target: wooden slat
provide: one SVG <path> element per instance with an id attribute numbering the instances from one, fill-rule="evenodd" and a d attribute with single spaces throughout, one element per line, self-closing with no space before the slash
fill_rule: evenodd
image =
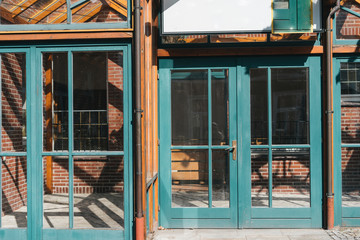
<path id="1" fill-rule="evenodd" d="M 19 6 L 15 6 L 10 9 L 10 11 L 13 15 L 13 17 L 15 17 L 25 11 L 32 5 L 39 0 L 24 0 L 22 1 L 17 4 Z"/>
<path id="2" fill-rule="evenodd" d="M 7 8 L 1 7 L 0 8 L 0 13 L 2 18 L 10 22 L 10 23 L 17 24 L 28 24 L 28 22 L 24 19 L 20 17 L 13 17 L 13 14 L 6 9 Z"/>
<path id="3" fill-rule="evenodd" d="M 52 105 L 53 100 L 52 89 L 52 82 L 53 74 L 52 67 L 53 59 L 53 55 L 49 54 L 48 58 L 44 59 L 45 77 L 45 117 L 46 139 L 45 138 L 46 145 L 46 151 L 52 151 L 53 140 L 52 127 L 53 126 L 52 119 Z M 47 156 L 46 159 L 46 187 L 47 193 L 53 193 L 53 160 L 51 156 Z"/>
<path id="4" fill-rule="evenodd" d="M 30 19 L 29 23 L 34 24 L 38 23 L 39 22 L 46 17 L 62 6 L 66 3 L 64 0 L 54 0 L 43 8 L 38 12 L 30 17 Z"/>
<path id="5" fill-rule="evenodd" d="M 302 46 L 300 47 L 262 47 L 224 48 L 218 48 L 184 49 L 180 48 L 176 49 L 157 49 L 158 57 L 169 57 L 184 56 L 182 57 L 191 56 L 249 56 L 272 55 L 289 55 L 312 54 L 323 54 L 323 46 Z"/>
<path id="6" fill-rule="evenodd" d="M 78 16 L 76 19 L 74 16 L 73 20 L 73 23 L 83 23 L 85 22 L 101 11 L 102 7 L 102 3 L 98 3 L 94 5 L 94 6 L 84 13 L 82 13 L 82 16 Z"/>
<path id="7" fill-rule="evenodd" d="M 333 53 L 337 54 L 346 53 L 360 53 L 360 49 L 359 46 L 355 45 L 346 45 L 336 46 L 336 44 L 333 48 Z"/>
<path id="8" fill-rule="evenodd" d="M 55 23 L 61 23 L 67 19 L 67 13 L 65 12 L 63 13 L 59 16 L 54 17 L 53 19 L 49 20 L 49 23 L 57 24 Z M 89 4 L 89 2 L 87 2 L 73 9 L 72 10 L 72 15 L 76 14 L 78 12 L 83 8 Z"/>
<path id="9" fill-rule="evenodd" d="M 127 1 L 125 0 L 120 1 L 112 0 L 105 0 L 105 1 L 108 5 L 109 6 L 116 11 L 126 17 L 127 17 Z"/>
<path id="10" fill-rule="evenodd" d="M 41 40 L 61 40 L 66 39 L 64 40 L 73 39 L 99 39 L 106 38 L 110 39 L 119 38 L 132 38 L 133 35 L 132 32 L 119 32 L 113 31 L 115 32 L 70 32 L 48 33 L 30 33 L 8 34 L 0 34 L 0 41 L 18 41 Z"/>

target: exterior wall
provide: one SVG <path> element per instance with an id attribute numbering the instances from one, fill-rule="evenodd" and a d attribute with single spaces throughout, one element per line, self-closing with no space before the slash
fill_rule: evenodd
<path id="1" fill-rule="evenodd" d="M 360 18 L 348 13 L 344 11 L 340 11 L 337 15 L 336 20 L 336 33 L 337 39 L 360 39 Z M 357 1 L 353 0 L 349 0 L 351 1 L 346 1 L 343 3 L 341 5 L 351 9 L 352 10 L 356 12 L 360 13 L 360 5 Z"/>
<path id="2" fill-rule="evenodd" d="M 2 84 L 2 151 L 21 152 L 25 151 L 26 149 L 23 144 L 23 134 L 25 131 L 25 116 L 23 107 L 25 95 L 25 67 L 24 69 L 25 59 L 23 54 L 9 54 L 1 54 L 2 60 L 1 70 Z M 21 207 L 26 205 L 27 201 L 27 182 L 26 177 L 27 165 L 27 161 L 26 157 L 7 157 L 2 159 L 2 197 L 2 214 L 6 214 L 15 211 Z"/>

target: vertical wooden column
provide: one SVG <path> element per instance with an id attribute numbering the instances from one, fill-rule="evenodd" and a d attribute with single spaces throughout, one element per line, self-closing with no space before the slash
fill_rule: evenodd
<path id="1" fill-rule="evenodd" d="M 53 55 L 49 53 L 48 58 L 44 59 L 45 74 L 45 112 L 46 110 L 45 117 L 46 117 L 45 122 L 46 135 L 45 137 L 46 151 L 52 151 L 53 140 L 52 135 L 52 124 L 53 126 L 52 119 L 52 108 L 53 104 L 52 103 L 53 99 L 52 86 L 53 71 L 52 70 L 53 59 Z M 46 156 L 46 193 L 53 193 L 53 161 L 52 156 Z"/>

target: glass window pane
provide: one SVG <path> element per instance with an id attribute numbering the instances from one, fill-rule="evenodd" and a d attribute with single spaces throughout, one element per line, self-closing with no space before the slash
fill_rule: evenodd
<path id="1" fill-rule="evenodd" d="M 64 151 L 68 150 L 68 57 L 67 53 L 44 53 L 43 56 L 43 107 L 44 113 L 43 112 L 44 121 L 44 139 L 43 143 L 44 151 Z"/>
<path id="2" fill-rule="evenodd" d="M 212 145 L 229 145 L 229 105 L 228 74 L 228 70 L 220 70 L 212 70 L 211 73 L 212 74 L 211 79 L 211 85 L 212 97 L 211 101 L 212 107 Z"/>
<path id="3" fill-rule="evenodd" d="M 171 168 L 172 176 L 172 207 L 188 207 L 207 208 L 209 196 L 208 191 L 208 150 L 172 150 L 172 157 Z"/>
<path id="4" fill-rule="evenodd" d="M 52 24 L 67 23 L 67 5 L 65 0 L 36 0 L 38 1 L 31 0 L 27 1 L 19 0 L 2 0 L 0 5 L 2 13 L 1 16 L 1 24 Z"/>
<path id="5" fill-rule="evenodd" d="M 84 3 L 72 9 L 72 23 L 79 23 L 102 22 L 122 22 L 127 21 L 127 0 L 105 0 L 107 1 L 99 0 L 92 0 Z M 80 0 L 71 0 L 72 5 Z"/>
<path id="6" fill-rule="evenodd" d="M 251 149 L 251 182 L 252 190 L 251 188 L 252 206 L 255 207 L 269 207 L 269 166 L 268 164 L 269 160 L 269 156 L 268 149 Z"/>
<path id="7" fill-rule="evenodd" d="M 310 153 L 309 149 L 289 148 L 284 149 L 273 149 L 272 166 L 273 189 L 272 192 L 272 206 L 275 208 L 291 208 L 310 207 Z"/>
<path id="8" fill-rule="evenodd" d="M 212 193 L 212 207 L 225 208 L 229 208 L 230 204 L 229 199 L 230 201 L 230 194 L 229 171 L 229 152 L 222 150 L 214 150 L 212 153 L 212 188 L 213 186 Z"/>
<path id="9" fill-rule="evenodd" d="M 268 69 L 250 69 L 251 99 L 251 145 L 268 145 Z"/>
<path id="10" fill-rule="evenodd" d="M 342 172 L 342 207 L 360 207 L 360 173 L 359 175 L 360 169 L 360 148 L 342 148 L 342 160 L 341 164 Z"/>
<path id="11" fill-rule="evenodd" d="M 25 54 L 21 53 L 6 53 L 1 55 L 1 86 L 2 98 L 1 102 L 2 104 L 1 108 L 2 116 L 2 151 L 13 152 L 22 152 L 26 151 L 26 71 L 26 61 Z"/>
<path id="12" fill-rule="evenodd" d="M 289 0 L 274 0 L 273 3 L 273 8 L 276 9 L 289 9 Z"/>
<path id="13" fill-rule="evenodd" d="M 74 63 L 73 70 L 73 90 L 74 100 L 73 104 L 74 110 L 74 149 L 77 150 L 119 151 L 123 150 L 123 91 L 123 59 L 122 52 L 82 52 L 73 54 L 73 59 Z"/>
<path id="14" fill-rule="evenodd" d="M 309 107 L 308 72 L 308 68 L 276 68 L 271 69 L 272 91 L 272 134 L 273 144 L 309 144 Z"/>
<path id="15" fill-rule="evenodd" d="M 183 71 L 181 70 L 171 71 L 171 101 L 172 141 L 172 145 L 208 145 L 208 70 L 189 70 Z"/>
<path id="16" fill-rule="evenodd" d="M 74 228 L 84 228 L 88 229 L 97 228 L 113 229 L 124 230 L 124 173 L 124 156 L 88 156 L 86 157 L 74 157 Z"/>
<path id="17" fill-rule="evenodd" d="M 2 228 L 27 228 L 27 157 L 2 157 L 1 172 L 2 170 L 1 178 L 2 204 L 1 208 Z"/>
<path id="18" fill-rule="evenodd" d="M 49 156 L 43 157 L 43 180 L 44 184 L 43 201 L 43 228 L 53 228 L 60 229 L 69 228 L 69 158 L 65 156 L 58 157 Z"/>

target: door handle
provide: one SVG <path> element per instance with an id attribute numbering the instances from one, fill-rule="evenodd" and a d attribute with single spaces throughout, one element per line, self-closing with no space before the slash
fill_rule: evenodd
<path id="1" fill-rule="evenodd" d="M 235 140 L 232 141 L 232 146 L 228 148 L 224 149 L 230 152 L 232 152 L 232 156 L 233 160 L 236 160 L 237 158 L 237 141 Z"/>

